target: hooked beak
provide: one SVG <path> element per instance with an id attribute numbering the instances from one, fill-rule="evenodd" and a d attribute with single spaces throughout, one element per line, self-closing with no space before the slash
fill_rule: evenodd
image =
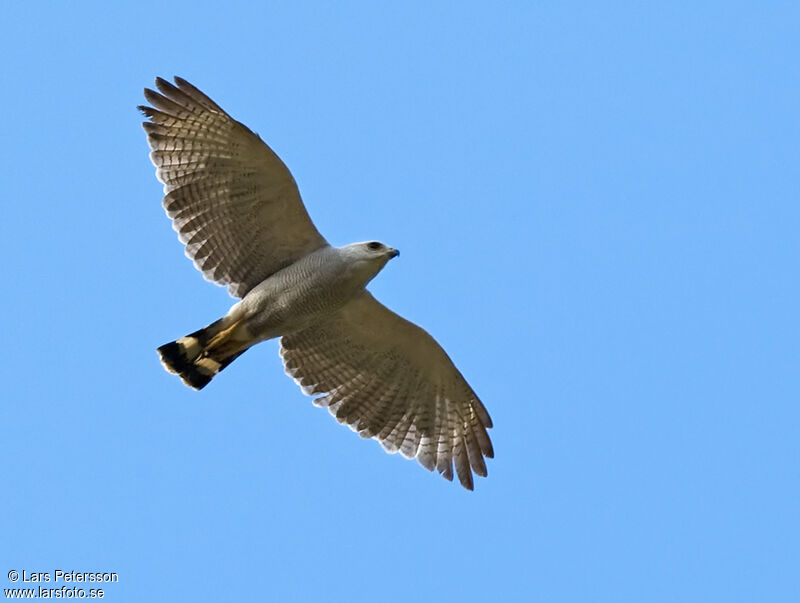
<path id="1" fill-rule="evenodd" d="M 389 259 L 394 258 L 400 255 L 400 251 L 396 249 L 391 249 L 391 250 L 389 253 Z"/>

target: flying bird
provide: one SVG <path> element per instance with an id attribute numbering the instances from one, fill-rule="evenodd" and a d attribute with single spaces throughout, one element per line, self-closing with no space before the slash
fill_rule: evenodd
<path id="1" fill-rule="evenodd" d="M 487 476 L 485 458 L 493 458 L 493 448 L 487 431 L 493 424 L 483 404 L 439 344 L 426 331 L 383 306 L 364 288 L 399 251 L 376 240 L 334 247 L 317 231 L 303 204 L 295 180 L 280 158 L 252 130 L 235 120 L 205 94 L 182 78 L 174 77 L 174 84 L 157 77 L 157 90 L 143 90 L 149 106 L 138 106 L 147 119 L 143 124 L 158 179 L 164 186 L 163 206 L 190 258 L 206 279 L 227 287 L 231 297 L 239 298 L 226 315 L 202 329 L 157 348 L 163 366 L 198 391 L 247 349 L 262 341 L 278 337 L 285 371 L 318 406 L 327 407 L 332 415 L 365 438 L 375 438 L 389 454 L 399 452 L 452 481 L 454 468 L 463 487 L 473 490 L 473 474 Z"/>

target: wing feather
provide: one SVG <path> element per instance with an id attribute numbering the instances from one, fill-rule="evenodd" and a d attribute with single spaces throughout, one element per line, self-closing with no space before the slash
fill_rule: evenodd
<path id="1" fill-rule="evenodd" d="M 149 120 L 143 124 L 158 178 L 164 185 L 164 207 L 189 257 L 206 278 L 227 287 L 232 296 L 241 297 L 267 277 L 327 243 L 311 222 L 292 175 L 277 155 L 253 132 L 232 118 L 203 92 L 177 76 L 174 84 L 160 78 L 155 79 L 157 91 L 145 88 L 144 95 L 150 106 L 138 107 Z"/>
<path id="2" fill-rule="evenodd" d="M 447 479 L 452 481 L 455 472 L 464 488 L 473 489 L 473 473 L 484 477 L 487 473 L 485 459 L 494 455 L 487 431 L 492 425 L 488 412 L 444 351 L 428 333 L 385 308 L 366 291 L 324 323 L 281 338 L 281 354 L 286 372 L 310 395 L 323 394 L 314 403 L 327 407 L 338 421 L 348 425 L 362 436 L 377 439 L 386 451 L 417 459 L 428 471 L 435 469 Z"/>

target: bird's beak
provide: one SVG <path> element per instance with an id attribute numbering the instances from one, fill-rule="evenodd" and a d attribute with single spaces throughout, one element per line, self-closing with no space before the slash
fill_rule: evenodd
<path id="1" fill-rule="evenodd" d="M 396 257 L 400 255 L 400 251 L 396 249 L 391 249 L 391 252 L 390 250 L 389 255 L 390 259 Z"/>

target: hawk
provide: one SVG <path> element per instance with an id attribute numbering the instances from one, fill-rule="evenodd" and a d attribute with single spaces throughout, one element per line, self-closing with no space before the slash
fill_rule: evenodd
<path id="1" fill-rule="evenodd" d="M 157 177 L 164 185 L 163 206 L 190 258 L 206 279 L 224 286 L 237 301 L 220 320 L 157 349 L 165 369 L 178 375 L 186 385 L 199 390 L 247 349 L 262 341 L 278 337 L 285 371 L 318 406 L 327 407 L 332 415 L 365 438 L 375 438 L 389 454 L 398 452 L 452 481 L 454 468 L 463 487 L 473 489 L 473 474 L 487 476 L 485 457 L 493 458 L 493 449 L 487 430 L 493 426 L 487 410 L 440 345 L 426 331 L 383 306 L 364 288 L 399 251 L 376 240 L 334 247 L 317 231 L 303 204 L 294 178 L 279 157 L 252 130 L 235 120 L 206 95 L 185 80 L 175 76 L 173 84 L 159 77 L 154 81 L 158 90 L 143 90 L 149 106 L 138 106 L 148 120 L 143 123 Z"/>

